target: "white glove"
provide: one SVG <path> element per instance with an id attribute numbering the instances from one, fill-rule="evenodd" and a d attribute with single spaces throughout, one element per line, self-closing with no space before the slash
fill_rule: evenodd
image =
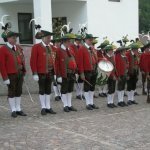
<path id="1" fill-rule="evenodd" d="M 57 82 L 60 83 L 62 83 L 62 77 L 58 77 L 60 78 L 57 78 Z"/>
<path id="2" fill-rule="evenodd" d="M 39 76 L 37 75 L 33 75 L 33 79 L 36 81 L 39 81 Z"/>
<path id="3" fill-rule="evenodd" d="M 9 85 L 10 84 L 10 80 L 8 79 L 3 82 L 5 85 Z"/>
<path id="4" fill-rule="evenodd" d="M 76 81 L 78 81 L 79 77 L 79 76 L 80 75 L 76 74 L 75 73 Z"/>

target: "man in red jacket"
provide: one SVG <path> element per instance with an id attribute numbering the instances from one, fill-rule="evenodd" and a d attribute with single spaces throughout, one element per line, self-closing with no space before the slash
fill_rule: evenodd
<path id="1" fill-rule="evenodd" d="M 142 74 L 142 79 L 143 87 L 142 94 L 145 95 L 146 95 L 146 91 L 145 88 L 146 90 L 145 86 L 146 80 L 146 75 L 147 63 L 145 63 L 149 60 L 147 60 L 149 55 L 149 43 L 142 48 L 143 53 L 141 54 L 140 61 L 140 70 Z"/>
<path id="2" fill-rule="evenodd" d="M 55 72 L 55 63 L 56 53 L 54 48 L 51 44 L 50 46 L 51 37 L 53 34 L 53 33 L 46 31 L 42 30 L 38 32 L 37 33 L 35 37 L 37 38 L 35 39 L 42 39 L 42 41 L 40 43 L 36 44 L 32 47 L 32 51 L 31 55 L 30 62 L 31 69 L 33 73 L 33 79 L 38 82 L 39 86 L 39 97 L 41 105 L 42 110 L 41 111 L 41 115 L 45 115 L 48 113 L 52 114 L 56 114 L 51 107 L 50 103 L 51 95 L 51 84 L 53 80 Z"/>
<path id="3" fill-rule="evenodd" d="M 74 43 L 69 46 L 70 49 L 74 52 L 75 56 L 75 59 L 77 63 L 78 61 L 78 51 L 80 47 L 82 44 L 82 35 L 74 35 L 76 36 L 75 39 Z M 77 82 L 79 82 L 75 84 L 76 94 L 76 98 L 80 100 L 84 99 L 83 90 L 83 82 L 79 76 L 79 78 Z"/>
<path id="4" fill-rule="evenodd" d="M 7 85 L 8 89 L 8 99 L 11 109 L 12 113 L 11 116 L 15 118 L 19 115 L 20 116 L 26 116 L 26 114 L 22 111 L 21 106 L 21 97 L 22 93 L 23 79 L 26 71 L 25 66 L 25 61 L 23 52 L 22 48 L 18 45 L 16 44 L 17 38 L 19 35 L 20 34 L 5 29 L 5 30 L 2 35 L 2 37 L 6 43 L 6 45 L 2 46 L 0 49 L 0 69 L 2 77 L 4 81 L 4 84 Z"/>
<path id="5" fill-rule="evenodd" d="M 122 107 L 127 106 L 128 106 L 124 101 L 124 97 L 125 87 L 127 75 L 128 69 L 128 62 L 125 54 L 126 50 L 126 48 L 127 47 L 123 46 L 117 49 L 115 57 L 116 67 L 118 79 L 117 86 L 118 102 L 118 106 Z"/>
<path id="6" fill-rule="evenodd" d="M 134 95 L 136 88 L 136 84 L 138 80 L 139 64 L 139 57 L 138 53 L 139 45 L 137 43 L 133 43 L 131 46 L 131 50 L 126 53 L 126 56 L 128 60 L 129 64 L 128 76 L 127 81 L 127 85 L 128 101 L 128 105 L 137 104 L 139 104 L 135 101 L 134 96 Z"/>
<path id="7" fill-rule="evenodd" d="M 108 87 L 107 102 L 108 100 L 107 107 L 112 108 L 118 107 L 114 104 L 114 97 L 116 85 L 117 75 L 116 65 L 114 53 L 113 51 L 114 49 L 113 45 L 107 45 L 104 49 L 106 53 L 105 57 L 106 57 L 108 61 L 109 61 L 113 64 L 114 68 L 109 77 L 107 83 Z"/>
<path id="8" fill-rule="evenodd" d="M 73 34 L 66 34 L 60 39 L 62 39 L 62 43 L 61 47 L 57 49 L 57 67 L 58 65 L 57 72 L 58 80 L 61 81 L 62 81 L 61 88 L 61 94 L 62 94 L 61 98 L 64 105 L 64 111 L 67 112 L 73 111 L 77 111 L 77 109 L 72 106 L 72 95 L 74 84 L 74 83 L 77 79 L 76 80 L 77 66 L 76 61 L 74 55 L 75 55 L 74 53 L 69 47 L 71 43 L 70 39 L 74 38 Z"/>
<path id="9" fill-rule="evenodd" d="M 89 110 L 98 109 L 98 108 L 94 103 L 93 101 L 94 97 L 94 92 L 96 83 L 97 75 L 97 65 L 98 61 L 97 52 L 94 48 L 92 44 L 93 44 L 93 39 L 97 37 L 93 37 L 93 35 L 91 34 L 86 34 L 84 41 L 85 41 L 84 45 L 83 45 L 79 48 L 78 55 L 78 68 L 80 75 L 81 78 L 84 82 L 84 94 L 86 102 L 86 108 Z"/>
<path id="10" fill-rule="evenodd" d="M 147 78 L 147 92 L 148 90 L 147 95 L 148 93 L 147 103 L 150 103 L 150 95 L 149 97 L 150 93 L 150 42 L 143 47 L 144 52 L 141 56 L 140 63 L 140 69 L 143 75 L 145 76 L 145 81 Z"/>
<path id="11" fill-rule="evenodd" d="M 58 82 L 57 77 L 54 83 L 53 81 L 53 88 L 55 96 L 55 101 L 60 101 L 61 99 L 61 91 L 60 93 L 61 89 L 61 83 Z M 61 37 L 57 36 L 58 37 L 53 37 L 53 40 L 50 42 L 52 42 L 55 49 L 56 49 L 56 53 L 57 53 L 57 49 L 59 49 L 61 45 Z M 56 58 L 57 60 L 57 57 Z"/>

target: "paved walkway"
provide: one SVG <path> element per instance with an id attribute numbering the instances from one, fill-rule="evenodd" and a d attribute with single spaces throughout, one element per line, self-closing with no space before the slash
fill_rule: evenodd
<path id="1" fill-rule="evenodd" d="M 55 111 L 57 111 L 57 115 L 48 115 L 43 117 L 40 115 L 39 106 L 38 95 L 33 95 L 34 103 L 31 102 L 28 95 L 23 95 L 23 104 L 24 110 L 28 115 L 28 117 L 19 117 L 15 119 L 11 118 L 8 109 L 9 107 L 7 102 L 6 97 L 0 97 L 0 105 L 6 108 L 0 108 L 0 150 L 150 150 L 150 105 L 146 104 L 146 96 L 140 96 L 136 97 L 139 104 L 124 108 L 108 109 L 106 106 L 106 99 L 101 98 L 95 99 L 95 103 L 100 106 L 100 110 L 88 111 L 86 110 L 84 101 L 74 99 L 73 103 L 76 108 L 78 108 L 78 112 L 64 113 L 62 110 L 62 103 L 58 102 L 52 101 L 52 105 Z"/>

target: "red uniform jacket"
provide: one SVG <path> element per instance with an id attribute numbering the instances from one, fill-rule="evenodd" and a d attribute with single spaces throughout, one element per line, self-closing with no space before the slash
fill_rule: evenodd
<path id="1" fill-rule="evenodd" d="M 131 51 L 128 51 L 126 54 L 127 59 L 129 63 L 129 74 L 133 74 L 134 69 L 135 70 L 138 70 L 139 66 L 139 57 L 131 54 Z"/>
<path id="2" fill-rule="evenodd" d="M 90 50 L 83 45 L 79 48 L 78 55 L 78 69 L 80 74 L 85 72 L 86 71 L 93 71 L 95 68 L 98 62 L 97 52 L 98 51 L 92 48 L 91 50 Z"/>
<path id="3" fill-rule="evenodd" d="M 116 68 L 118 77 L 126 75 L 128 70 L 129 65 L 128 61 L 126 57 L 122 57 L 120 53 L 116 54 L 115 56 Z"/>
<path id="4" fill-rule="evenodd" d="M 118 76 L 116 68 L 115 56 L 110 57 L 106 54 L 105 56 L 107 60 L 111 62 L 113 64 L 114 68 L 109 77 L 112 78 L 117 78 Z"/>
<path id="5" fill-rule="evenodd" d="M 73 45 L 70 45 L 69 49 L 73 52 L 76 62 L 78 62 L 78 51 L 80 47 L 81 46 L 77 47 L 75 44 L 71 44 Z"/>
<path id="6" fill-rule="evenodd" d="M 5 45 L 0 48 L 0 69 L 3 80 L 7 80 L 8 79 L 8 75 L 11 74 L 16 74 L 20 72 L 21 71 L 25 74 L 26 71 L 25 66 L 25 61 L 23 52 L 22 48 L 18 45 L 16 45 L 16 51 L 14 51 L 6 45 Z"/>
<path id="7" fill-rule="evenodd" d="M 50 52 L 47 50 L 45 46 L 41 43 L 37 44 L 35 44 L 32 48 L 31 56 L 30 61 L 31 71 L 32 69 L 33 74 L 39 74 L 37 73 L 43 74 L 47 74 L 49 69 L 49 67 L 54 68 L 55 64 L 56 53 L 56 49 L 53 46 L 49 45 Z"/>
<path id="8" fill-rule="evenodd" d="M 98 62 L 104 59 L 105 58 L 104 55 L 101 50 L 97 50 Z"/>
<path id="9" fill-rule="evenodd" d="M 145 52 L 147 53 L 142 53 L 140 60 L 140 70 L 146 73 L 149 72 L 150 72 L 150 52 Z"/>
<path id="10" fill-rule="evenodd" d="M 64 78 L 67 78 L 67 73 L 75 73 L 77 70 L 77 64 L 75 60 L 75 56 L 74 58 L 75 55 L 73 51 L 69 49 L 69 57 L 67 51 L 62 49 L 63 48 L 58 48 L 57 51 L 57 56 L 56 63 L 57 67 L 56 71 L 57 70 L 56 72 L 57 76 L 60 76 Z"/>

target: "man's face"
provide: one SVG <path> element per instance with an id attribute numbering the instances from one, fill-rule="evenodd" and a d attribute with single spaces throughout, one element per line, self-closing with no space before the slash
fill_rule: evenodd
<path id="1" fill-rule="evenodd" d="M 8 42 L 13 45 L 15 45 L 17 41 L 17 37 L 16 36 L 12 36 L 12 37 L 7 38 Z"/>
<path id="2" fill-rule="evenodd" d="M 114 53 L 113 50 L 110 50 L 109 52 L 108 50 L 108 54 L 111 56 L 113 56 Z"/>
<path id="3" fill-rule="evenodd" d="M 75 42 L 79 45 L 81 42 L 81 40 L 75 40 Z"/>
<path id="4" fill-rule="evenodd" d="M 62 42 L 55 42 L 55 45 L 58 49 L 60 47 L 61 43 Z"/>
<path id="5" fill-rule="evenodd" d="M 138 53 L 138 49 L 133 49 L 135 50 L 132 50 L 135 55 L 138 56 L 139 52 Z"/>
<path id="6" fill-rule="evenodd" d="M 65 46 L 66 47 L 68 48 L 70 46 L 71 42 L 71 40 L 69 39 L 65 40 L 63 43 Z"/>
<path id="7" fill-rule="evenodd" d="M 93 39 L 94 38 L 89 38 L 91 39 L 85 39 L 85 43 L 89 45 L 92 45 Z"/>
<path id="8" fill-rule="evenodd" d="M 49 35 L 50 36 L 43 37 L 42 40 L 47 46 L 51 41 L 51 36 Z"/>
<path id="9" fill-rule="evenodd" d="M 150 52 L 150 47 L 149 47 L 145 49 L 145 52 Z"/>

